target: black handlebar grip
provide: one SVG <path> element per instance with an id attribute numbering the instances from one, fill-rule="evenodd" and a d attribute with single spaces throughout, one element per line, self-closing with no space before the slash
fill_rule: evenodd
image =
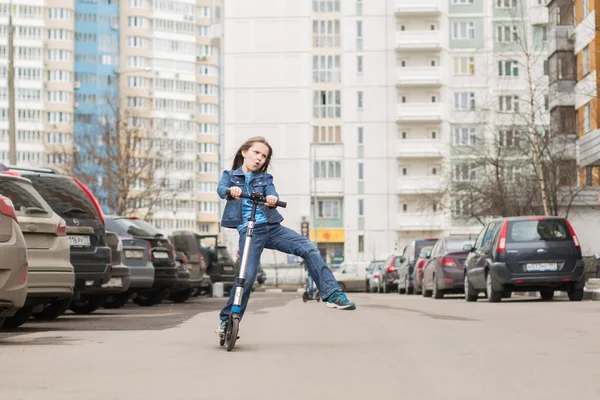
<path id="1" fill-rule="evenodd" d="M 279 201 L 279 199 L 276 203 L 276 206 L 279 207 L 286 208 L 287 206 L 287 202 Z M 252 196 L 248 194 L 244 193 L 240 193 L 240 198 L 245 198 L 252 199 Z M 230 188 L 226 189 L 226 193 L 229 197 L 230 195 Z M 263 196 L 261 199 L 261 201 L 265 201 L 265 197 Z"/>
<path id="2" fill-rule="evenodd" d="M 278 207 L 286 208 L 287 204 L 286 202 L 281 201 L 277 201 L 276 204 L 277 208 Z"/>

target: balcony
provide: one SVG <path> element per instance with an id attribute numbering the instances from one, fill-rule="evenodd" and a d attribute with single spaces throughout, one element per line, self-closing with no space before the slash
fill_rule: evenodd
<path id="1" fill-rule="evenodd" d="M 575 44 L 574 35 L 574 27 L 570 26 L 554 26 L 548 34 L 548 54 L 551 55 L 557 51 L 562 51 L 573 52 Z"/>
<path id="2" fill-rule="evenodd" d="M 600 130 L 595 130 L 580 138 L 577 142 L 577 158 L 579 166 L 583 167 L 600 166 Z"/>
<path id="3" fill-rule="evenodd" d="M 397 108 L 397 119 L 401 122 L 441 122 L 444 118 L 443 104 L 439 103 L 400 103 Z"/>
<path id="4" fill-rule="evenodd" d="M 442 86 L 442 78 L 441 69 L 438 67 L 405 67 L 403 68 L 399 68 L 397 74 L 397 81 L 396 86 L 403 87 L 437 87 Z"/>
<path id="5" fill-rule="evenodd" d="M 549 101 L 549 109 L 552 110 L 557 107 L 562 106 L 568 106 L 573 107 L 575 104 L 575 81 L 562 80 L 558 80 L 550 84 L 549 87 L 548 97 Z"/>
<path id="6" fill-rule="evenodd" d="M 396 51 L 438 51 L 442 49 L 441 35 L 440 31 L 422 30 L 414 30 L 410 31 L 401 31 L 396 33 Z"/>
<path id="7" fill-rule="evenodd" d="M 397 193 L 401 195 L 407 195 L 430 194 L 440 193 L 445 188 L 441 178 L 433 176 L 417 176 L 415 177 L 402 177 L 398 179 L 398 186 Z"/>
<path id="8" fill-rule="evenodd" d="M 440 16 L 442 12 L 441 6 L 439 1 L 433 0 L 422 0 L 418 2 L 410 4 L 407 4 L 406 0 L 396 0 L 396 10 L 395 12 L 396 16 L 408 17 L 413 16 Z"/>
<path id="9" fill-rule="evenodd" d="M 397 221 L 398 230 L 405 231 L 436 231 L 443 230 L 444 222 L 444 218 L 443 214 L 437 213 L 398 213 L 398 223 Z"/>
<path id="10" fill-rule="evenodd" d="M 414 140 L 402 139 L 397 141 L 397 149 L 396 153 L 398 158 L 442 158 L 442 144 L 441 140 L 427 139 Z"/>
<path id="11" fill-rule="evenodd" d="M 548 24 L 549 20 L 548 9 L 545 5 L 537 5 L 537 4 L 530 9 L 530 23 L 533 25 L 544 25 Z"/>

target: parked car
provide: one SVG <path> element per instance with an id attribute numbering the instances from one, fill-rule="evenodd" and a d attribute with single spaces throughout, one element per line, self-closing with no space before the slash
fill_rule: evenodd
<path id="1" fill-rule="evenodd" d="M 375 269 L 378 265 L 382 265 L 383 264 L 385 260 L 381 260 L 377 261 L 371 261 L 368 267 L 367 266 L 366 283 L 366 290 L 367 292 L 371 292 L 372 287 L 376 292 L 378 287 L 378 282 L 376 287 L 371 286 L 371 279 Z"/>
<path id="2" fill-rule="evenodd" d="M 464 293 L 464 263 L 467 257 L 468 252 L 464 250 L 464 246 L 472 244 L 471 238 L 467 236 L 450 236 L 439 239 L 429 254 L 422 254 L 425 258 L 426 264 L 423 269 L 422 290 L 423 297 L 433 297 L 437 299 L 443 298 L 445 294 L 454 293 Z"/>
<path id="3" fill-rule="evenodd" d="M 420 254 L 417 258 L 413 272 L 414 291 L 417 295 L 422 293 L 422 289 L 423 269 L 429 257 L 430 257 L 433 246 L 424 246 L 421 250 Z"/>
<path id="4" fill-rule="evenodd" d="M 111 250 L 111 276 L 110 281 L 102 286 L 104 298 L 102 303 L 105 308 L 119 308 L 125 305 L 126 301 L 117 307 L 117 303 L 120 298 L 127 295 L 131 282 L 131 276 L 129 267 L 123 264 L 123 247 L 122 242 L 117 234 L 113 232 L 107 231 L 106 234 L 106 241 Z"/>
<path id="5" fill-rule="evenodd" d="M 370 274 L 369 272 L 368 275 L 367 288 L 367 292 L 378 292 L 381 290 L 380 279 L 384 265 L 384 262 L 377 262 L 374 267 Z"/>
<path id="6" fill-rule="evenodd" d="M 25 305 L 27 293 L 28 273 L 28 266 L 27 251 L 24 237 L 18 224 L 15 209 L 10 199 L 4 196 L 0 195 L 0 256 L 4 262 L 0 268 L 0 274 L 3 278 L 0 282 L 0 329 L 6 318 L 14 316 L 17 311 Z"/>
<path id="7" fill-rule="evenodd" d="M 111 217 L 115 221 L 119 221 L 125 228 L 128 233 L 135 238 L 144 240 L 149 244 L 150 248 L 151 261 L 154 267 L 155 274 L 152 288 L 145 290 L 138 290 L 137 294 L 133 299 L 134 303 L 141 306 L 152 306 L 160 303 L 168 297 L 170 290 L 174 288 L 177 283 L 177 267 L 175 259 L 175 253 L 173 245 L 154 226 L 147 222 L 136 217 Z"/>
<path id="8" fill-rule="evenodd" d="M 122 244 L 123 251 L 121 256 L 123 264 L 128 267 L 130 276 L 130 282 L 129 289 L 125 292 L 111 296 L 103 302 L 103 307 L 112 309 L 123 307 L 131 297 L 135 297 L 138 292 L 146 292 L 152 289 L 154 282 L 154 267 L 151 260 L 151 244 L 147 241 L 133 236 L 129 231 L 131 228 L 135 232 L 139 233 L 137 226 L 133 224 L 127 219 L 114 219 L 109 216 L 106 219 L 106 225 L 107 229 L 117 234 Z"/>
<path id="9" fill-rule="evenodd" d="M 109 282 L 111 275 L 111 251 L 105 241 L 105 223 L 103 214 L 95 197 L 84 184 L 75 178 L 61 174 L 54 169 L 46 168 L 27 168 L 10 166 L 9 169 L 30 180 L 36 190 L 50 206 L 54 212 L 66 222 L 66 232 L 70 247 L 70 260 L 75 272 L 75 284 L 73 301 L 77 299 L 77 303 L 71 301 L 69 308 L 76 313 L 90 313 L 99 307 L 103 299 L 98 293 L 102 289 L 102 285 Z"/>
<path id="10" fill-rule="evenodd" d="M 412 241 L 410 245 L 404 248 L 401 264 L 398 268 L 398 293 L 403 294 L 412 294 L 414 291 L 414 268 L 418 257 L 424 247 L 433 246 L 437 242 L 438 238 L 425 238 L 423 239 L 417 239 Z"/>
<path id="11" fill-rule="evenodd" d="M 403 256 L 393 254 L 386 259 L 379 275 L 379 279 L 378 281 L 379 285 L 378 292 L 381 293 L 388 293 L 393 291 L 395 285 L 397 285 L 398 279 L 398 269 L 404 259 Z"/>
<path id="12" fill-rule="evenodd" d="M 39 318 L 55 318 L 59 315 L 59 311 L 64 312 L 73 293 L 74 283 L 74 270 L 70 260 L 70 249 L 69 242 L 66 236 L 66 225 L 64 220 L 57 215 L 32 185 L 30 180 L 21 177 L 17 172 L 0 173 L 0 193 L 12 201 L 20 228 L 23 234 L 27 248 L 28 270 L 28 279 L 27 298 L 24 306 L 18 310 L 14 316 L 7 318 L 4 324 L 4 328 L 15 328 L 21 326 L 35 313 L 40 313 Z"/>
<path id="13" fill-rule="evenodd" d="M 367 268 L 371 262 L 349 262 L 344 261 L 338 270 L 332 273 L 343 291 L 366 291 L 366 285 L 365 280 Z"/>
<path id="14" fill-rule="evenodd" d="M 210 277 L 210 283 L 222 282 L 224 287 L 224 291 L 227 292 L 233 287 L 237 275 L 235 269 L 235 263 L 226 246 L 218 245 L 218 235 L 201 235 L 195 233 L 196 239 L 200 247 L 200 251 L 203 256 L 207 269 L 207 273 Z"/>
<path id="15" fill-rule="evenodd" d="M 204 276 L 206 274 L 207 268 L 201 253 L 199 244 L 194 233 L 190 231 L 182 230 L 173 231 L 171 235 L 171 240 L 176 250 L 185 253 L 187 260 L 187 265 L 190 275 L 190 286 L 192 290 L 192 294 L 199 294 L 203 288 Z"/>
<path id="16" fill-rule="evenodd" d="M 192 290 L 190 278 L 191 274 L 188 268 L 188 260 L 186 256 L 183 252 L 175 252 L 176 262 L 176 266 L 177 272 L 175 285 L 169 291 L 168 300 L 178 303 L 182 303 L 188 300 L 192 294 Z"/>
<path id="17" fill-rule="evenodd" d="M 585 282 L 583 278 L 584 268 L 580 244 L 576 234 L 568 220 L 561 217 L 552 217 L 535 216 L 531 217 L 515 217 L 499 219 L 489 223 L 482 229 L 474 245 L 466 245 L 464 249 L 470 252 L 465 263 L 466 272 L 464 277 L 465 297 L 467 301 L 476 301 L 480 292 L 485 292 L 489 302 L 497 302 L 514 291 L 539 291 L 543 300 L 551 300 L 556 290 L 567 291 L 570 301 L 579 301 L 583 298 Z"/>

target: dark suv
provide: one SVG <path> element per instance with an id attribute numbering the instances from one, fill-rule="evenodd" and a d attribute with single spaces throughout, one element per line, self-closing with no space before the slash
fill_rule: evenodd
<path id="1" fill-rule="evenodd" d="M 570 301 L 579 301 L 583 298 L 585 282 L 583 278 L 584 264 L 578 239 L 569 221 L 561 217 L 535 217 L 516 217 L 500 219 L 487 224 L 480 233 L 474 245 L 466 245 L 464 249 L 470 251 L 465 263 L 465 297 L 467 301 L 476 301 L 480 292 L 486 292 L 489 302 L 498 302 L 504 297 L 510 297 L 511 292 L 540 291 L 542 299 L 551 300 L 556 290 L 567 291 Z"/>
<path id="2" fill-rule="evenodd" d="M 411 242 L 412 243 L 403 250 L 403 255 L 398 268 L 398 283 L 397 287 L 400 294 L 413 294 L 415 290 L 414 273 L 415 264 L 422 250 L 427 247 L 432 248 L 437 242 L 438 238 L 425 238 L 423 239 L 417 239 Z"/>
<path id="3" fill-rule="evenodd" d="M 195 234 L 199 247 L 207 268 L 207 273 L 210 277 L 212 283 L 222 282 L 225 291 L 230 290 L 233 286 L 238 272 L 235 268 L 235 263 L 226 246 L 218 245 L 218 235 L 205 235 Z M 214 244 L 209 244 L 214 241 Z"/>
<path id="4" fill-rule="evenodd" d="M 50 206 L 66 223 L 66 231 L 70 245 L 70 259 L 75 271 L 75 294 L 70 306 L 71 310 L 78 313 L 88 313 L 98 309 L 103 299 L 103 285 L 110 282 L 111 274 L 111 250 L 107 245 L 105 239 L 105 221 L 99 205 L 92 193 L 79 181 L 75 178 L 61 174 L 56 170 L 48 168 L 27 168 L 8 166 L 10 170 L 18 173 L 31 181 L 33 186 Z"/>

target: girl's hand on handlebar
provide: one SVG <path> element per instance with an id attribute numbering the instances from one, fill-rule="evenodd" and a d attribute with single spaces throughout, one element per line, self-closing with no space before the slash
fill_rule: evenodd
<path id="1" fill-rule="evenodd" d="M 266 201 L 265 204 L 270 207 L 275 207 L 278 200 L 278 197 L 270 195 L 266 197 Z"/>
<path id="2" fill-rule="evenodd" d="M 231 187 L 229 193 L 232 198 L 236 200 L 239 199 L 242 192 L 241 188 L 237 187 Z"/>

